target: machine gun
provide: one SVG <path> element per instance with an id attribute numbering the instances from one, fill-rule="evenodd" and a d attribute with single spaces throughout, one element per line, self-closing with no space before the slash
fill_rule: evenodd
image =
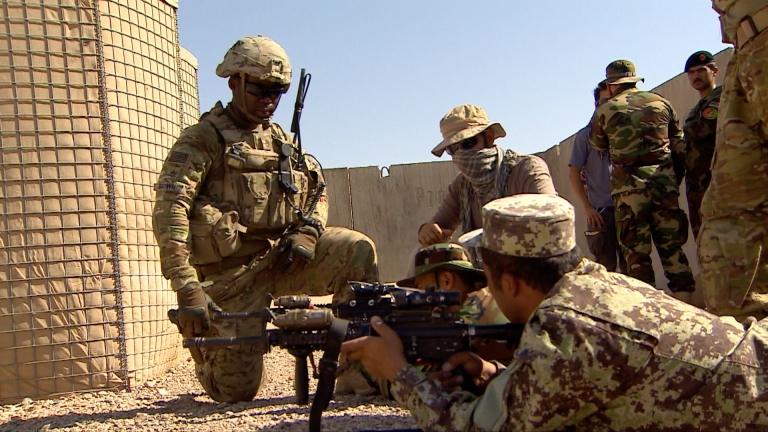
<path id="1" fill-rule="evenodd" d="M 247 346 L 264 353 L 269 352 L 272 347 L 282 347 L 296 358 L 294 384 L 297 404 L 308 404 L 308 357 L 318 382 L 310 413 L 310 431 L 319 431 L 322 413 L 332 398 L 340 346 L 343 341 L 376 334 L 369 320 L 377 315 L 398 334 L 402 342 L 406 359 L 411 363 L 418 361 L 441 363 L 457 352 L 472 350 L 473 342 L 477 340 L 492 340 L 514 345 L 520 340 L 523 324 L 475 325 L 463 323 L 456 310 L 460 303 L 460 293 L 444 291 L 423 291 L 398 287 L 391 285 L 352 282 L 348 285 L 353 297 L 337 305 L 312 305 L 309 296 L 283 296 L 274 300 L 274 307 L 260 311 L 232 313 L 220 312 L 212 313 L 212 320 L 238 320 L 257 317 L 262 318 L 265 326 L 261 336 L 209 337 L 185 338 L 182 343 L 185 348 L 209 348 L 231 346 Z M 318 371 L 312 358 L 312 351 L 324 351 Z M 177 310 L 170 310 L 168 314 L 171 321 L 176 323 Z M 266 322 L 271 322 L 276 328 L 266 329 Z"/>

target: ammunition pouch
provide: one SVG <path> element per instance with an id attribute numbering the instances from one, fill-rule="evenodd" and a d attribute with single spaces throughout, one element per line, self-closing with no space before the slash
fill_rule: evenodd
<path id="1" fill-rule="evenodd" d="M 286 194 L 280 183 L 280 174 L 281 156 L 274 151 L 252 149 L 243 143 L 233 143 L 225 154 L 228 176 L 225 187 L 230 189 L 234 204 L 238 207 L 239 221 L 247 230 L 249 234 L 265 232 L 273 233 L 297 222 L 298 218 L 296 210 L 301 208 L 306 201 L 309 187 L 308 177 L 302 172 L 294 170 L 290 171 L 298 193 L 294 194 Z"/>
<path id="2" fill-rule="evenodd" d="M 189 222 L 189 226 L 191 238 L 191 252 L 190 263 L 196 265 L 202 265 L 221 262 L 225 258 L 233 255 L 240 249 L 241 245 L 240 233 L 245 231 L 239 223 L 239 214 L 235 211 L 223 212 L 210 203 L 196 204 L 193 211 L 194 216 Z"/>

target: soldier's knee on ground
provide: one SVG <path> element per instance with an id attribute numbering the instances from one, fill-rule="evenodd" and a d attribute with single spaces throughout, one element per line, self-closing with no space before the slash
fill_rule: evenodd
<path id="1" fill-rule="evenodd" d="M 215 401 L 232 403 L 252 400 L 266 381 L 266 375 L 263 365 L 263 357 L 259 354 L 230 352 L 234 350 L 221 349 L 214 352 L 222 355 L 207 355 L 204 363 L 196 365 L 196 376 L 208 395 Z"/>
<path id="2" fill-rule="evenodd" d="M 360 281 L 367 282 L 373 282 L 378 281 L 378 273 L 377 254 L 373 240 L 360 232 L 360 238 L 356 239 L 351 256 L 351 265 L 361 271 L 361 277 Z"/>

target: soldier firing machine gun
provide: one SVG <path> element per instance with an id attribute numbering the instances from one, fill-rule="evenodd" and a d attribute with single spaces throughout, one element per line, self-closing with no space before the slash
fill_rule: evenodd
<path id="1" fill-rule="evenodd" d="M 283 296 L 274 300 L 274 307 L 260 311 L 228 313 L 224 312 L 212 312 L 212 320 L 238 320 L 254 318 L 262 319 L 265 327 L 261 336 L 211 337 L 185 338 L 182 343 L 185 348 L 209 348 L 229 346 L 249 346 L 266 353 L 273 347 L 282 347 L 296 358 L 294 384 L 297 404 L 308 404 L 308 358 L 313 370 L 313 376 L 318 379 L 317 391 L 310 412 L 310 431 L 320 431 L 321 416 L 332 398 L 340 348 L 342 341 L 375 334 L 369 320 L 374 316 L 378 316 L 399 335 L 403 343 L 405 357 L 409 361 L 443 362 L 456 352 L 471 351 L 474 340 L 492 340 L 514 345 L 519 341 L 523 326 L 518 324 L 484 325 L 465 324 L 452 307 L 460 304 L 459 292 L 437 291 L 426 292 L 389 285 L 352 282 L 348 285 L 354 297 L 338 305 L 312 305 L 309 296 Z M 311 354 L 320 350 L 324 352 L 318 369 Z M 170 321 L 176 323 L 177 311 L 173 309 L 168 312 Z M 266 329 L 267 322 L 271 322 L 276 328 Z"/>

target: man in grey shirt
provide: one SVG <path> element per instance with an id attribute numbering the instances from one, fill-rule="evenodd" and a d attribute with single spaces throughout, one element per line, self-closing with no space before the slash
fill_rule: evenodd
<path id="1" fill-rule="evenodd" d="M 587 224 L 587 230 L 585 234 L 590 252 L 595 256 L 595 261 L 603 265 L 611 272 L 616 271 L 618 265 L 619 272 L 626 273 L 626 263 L 619 247 L 616 232 L 613 202 L 611 196 L 611 165 L 608 153 L 599 151 L 589 145 L 590 125 L 588 124 L 575 135 L 574 145 L 569 164 L 569 179 L 573 190 L 577 198 L 586 210 Z M 594 91 L 595 106 L 609 98 L 608 90 L 602 81 Z"/>

